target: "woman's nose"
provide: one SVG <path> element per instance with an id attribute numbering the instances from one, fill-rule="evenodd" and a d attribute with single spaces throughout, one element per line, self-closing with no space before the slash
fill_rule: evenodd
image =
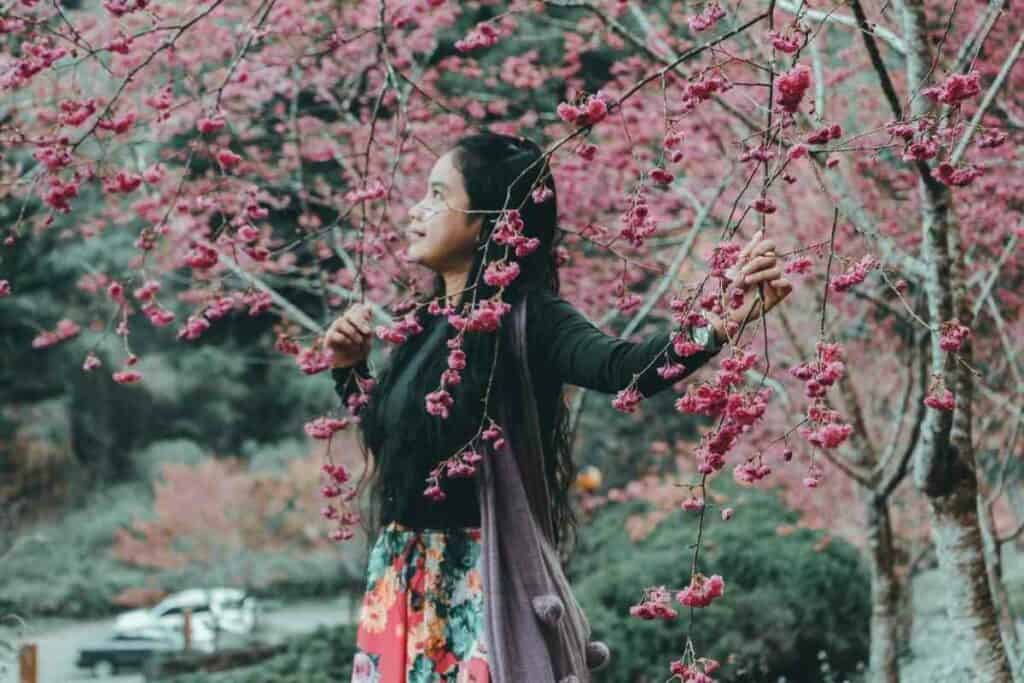
<path id="1" fill-rule="evenodd" d="M 408 214 L 408 218 L 413 222 L 420 222 L 424 218 L 420 203 L 418 203 L 409 209 Z"/>

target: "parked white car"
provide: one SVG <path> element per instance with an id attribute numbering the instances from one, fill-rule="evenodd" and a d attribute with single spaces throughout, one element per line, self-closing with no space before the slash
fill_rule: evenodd
<path id="1" fill-rule="evenodd" d="M 192 641 L 198 649 L 204 649 L 215 641 L 216 630 L 243 635 L 251 633 L 258 625 L 258 605 L 255 597 L 247 595 L 244 591 L 232 588 L 210 588 L 206 589 L 189 589 L 170 595 L 152 608 L 132 610 L 121 614 L 116 618 L 114 628 L 115 634 L 134 635 L 152 633 L 183 632 L 184 610 L 191 607 L 191 621 Z"/>

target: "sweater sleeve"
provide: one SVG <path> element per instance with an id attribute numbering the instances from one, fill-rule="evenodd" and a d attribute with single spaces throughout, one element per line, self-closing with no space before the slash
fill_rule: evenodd
<path id="1" fill-rule="evenodd" d="M 366 379 L 372 377 L 371 373 L 365 359 L 355 365 L 350 367 L 340 367 L 331 369 L 331 373 L 335 386 L 335 390 L 341 400 L 343 405 L 347 403 L 348 397 L 359 390 L 356 380 L 356 376 Z"/>
<path id="2" fill-rule="evenodd" d="M 565 383 L 610 394 L 625 389 L 632 381 L 634 376 L 650 365 L 639 377 L 636 387 L 646 397 L 659 393 L 699 369 L 720 351 L 720 346 L 685 357 L 677 356 L 670 341 L 673 335 L 669 332 L 659 332 L 640 342 L 634 342 L 605 334 L 569 302 L 550 292 L 537 291 L 529 303 L 528 336 L 531 352 L 546 372 L 555 373 Z M 657 372 L 658 367 L 665 364 L 666 359 L 685 367 L 684 373 L 674 379 L 663 379 Z"/>

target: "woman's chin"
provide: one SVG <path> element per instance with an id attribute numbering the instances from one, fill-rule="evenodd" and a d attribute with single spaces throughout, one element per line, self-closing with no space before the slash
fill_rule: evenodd
<path id="1" fill-rule="evenodd" d="M 422 255 L 419 250 L 418 245 L 414 244 L 407 245 L 401 253 L 402 260 L 409 263 L 414 263 L 424 265 L 422 259 Z"/>

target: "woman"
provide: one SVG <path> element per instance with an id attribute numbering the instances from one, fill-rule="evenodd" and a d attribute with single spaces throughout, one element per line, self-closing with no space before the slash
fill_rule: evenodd
<path id="1" fill-rule="evenodd" d="M 538 472 L 549 505 L 530 502 L 534 521 L 544 515 L 545 536 L 561 549 L 569 547 L 576 522 L 569 503 L 569 488 L 575 474 L 567 436 L 567 407 L 561 394 L 565 383 L 613 394 L 631 386 L 646 397 L 663 390 L 700 367 L 718 352 L 725 338 L 725 322 L 708 313 L 712 325 L 686 331 L 701 348 L 687 357 L 676 356 L 669 332 L 635 343 L 606 335 L 559 295 L 557 205 L 554 182 L 540 148 L 529 140 L 486 132 L 463 137 L 434 163 L 424 196 L 410 211 L 408 259 L 435 271 L 433 291 L 414 302 L 412 333 L 393 352 L 364 400 L 348 404 L 359 413 L 363 446 L 373 452 L 373 475 L 360 484 L 370 484 L 372 529 L 382 528 L 370 552 L 367 588 L 360 617 L 353 681 L 487 681 L 514 682 L 518 649 L 504 646 L 514 635 L 497 633 L 506 615 L 485 615 L 485 605 L 512 605 L 484 595 L 481 510 L 485 506 L 473 453 L 488 456 L 507 448 L 496 416 L 524 401 L 538 419 L 542 445 Z M 333 374 L 339 396 L 348 402 L 360 388 L 354 376 L 371 377 L 366 361 L 373 335 L 368 306 L 355 304 L 332 324 L 326 340 L 334 353 Z M 772 253 L 773 243 L 755 237 L 741 255 L 747 260 L 735 280 L 746 288 L 763 286 L 765 310 L 769 310 L 791 291 Z M 458 330 L 448 319 L 466 321 L 469 307 L 494 297 L 521 311 L 525 335 L 517 347 L 505 321 L 496 332 Z M 517 263 L 520 272 L 512 280 L 482 276 L 491 264 L 503 260 Z M 522 348 L 527 382 L 516 382 L 512 348 Z M 762 308 L 752 297 L 731 315 L 738 323 Z M 657 371 L 667 361 L 679 364 L 681 373 L 664 379 Z M 506 521 L 489 527 L 511 535 L 524 526 Z M 533 608 L 543 621 L 549 607 L 534 601 Z M 518 209 L 521 225 L 501 210 Z M 550 624 L 562 616 L 561 605 L 551 617 Z M 587 675 L 563 665 L 579 679 Z"/>

